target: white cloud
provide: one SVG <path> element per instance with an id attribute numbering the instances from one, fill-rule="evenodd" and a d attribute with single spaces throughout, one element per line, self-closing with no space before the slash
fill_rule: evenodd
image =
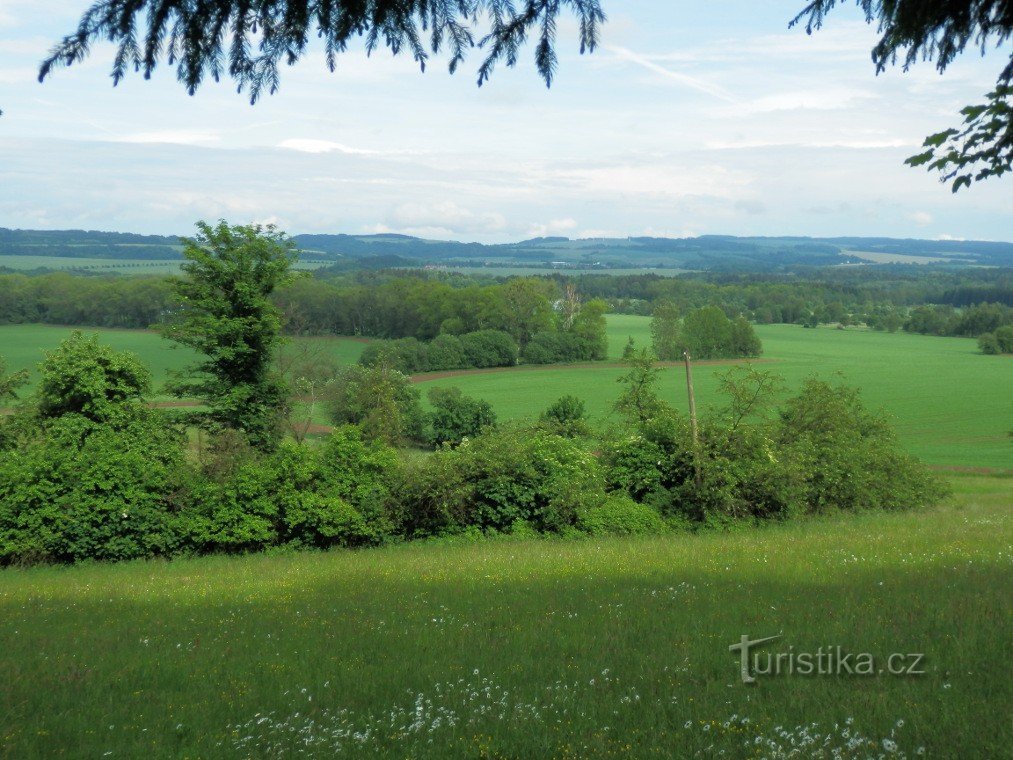
<path id="1" fill-rule="evenodd" d="M 578 227 L 577 221 L 571 218 L 552 219 L 545 223 L 532 223 L 525 234 L 528 238 L 552 236 L 566 236 Z"/>
<path id="2" fill-rule="evenodd" d="M 145 144 L 156 144 L 199 145 L 219 142 L 222 136 L 215 130 L 163 130 L 157 131 L 120 135 L 116 135 L 110 138 L 114 142 Z"/>
<path id="3" fill-rule="evenodd" d="M 377 155 L 377 151 L 355 148 L 333 141 L 319 139 L 299 138 L 293 138 L 284 140 L 278 144 L 279 148 L 314 154 L 337 152 L 349 155 Z"/>
<path id="4" fill-rule="evenodd" d="M 450 200 L 436 203 L 419 203 L 415 202 L 402 204 L 395 209 L 386 221 L 387 227 L 421 235 L 420 230 L 438 231 L 440 237 L 455 233 L 488 233 L 504 230 L 507 224 L 504 214 L 496 212 L 474 212 Z"/>
<path id="5" fill-rule="evenodd" d="M 933 221 L 933 217 L 930 213 L 923 211 L 916 211 L 908 214 L 908 218 L 920 227 L 929 226 Z"/>
<path id="6" fill-rule="evenodd" d="M 734 96 L 722 87 L 697 77 L 669 69 L 644 56 L 622 47 L 614 46 L 605 46 L 605 49 L 612 53 L 619 59 L 633 63 L 673 81 L 726 102 L 737 102 Z"/>

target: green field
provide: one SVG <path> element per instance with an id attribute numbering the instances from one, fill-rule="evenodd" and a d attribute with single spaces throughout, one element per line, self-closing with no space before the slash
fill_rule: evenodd
<path id="1" fill-rule="evenodd" d="M 763 325 L 756 327 L 764 346 L 764 368 L 783 375 L 790 390 L 811 374 L 830 379 L 839 373 L 844 381 L 860 387 L 869 406 L 887 409 L 906 449 L 929 463 L 954 466 L 1013 469 L 1013 440 L 1007 435 L 1013 426 L 1013 358 L 981 355 L 974 340 L 876 332 L 866 330 L 806 329 L 792 325 Z M 615 362 L 566 366 L 535 367 L 443 374 L 434 379 L 419 378 L 423 390 L 430 385 L 457 385 L 467 394 L 490 400 L 501 419 L 533 417 L 563 394 L 574 394 L 585 400 L 591 416 L 605 423 L 619 390 L 617 380 L 626 370 Z M 152 332 L 133 330 L 92 330 L 116 348 L 134 351 L 152 368 L 157 396 L 169 369 L 180 367 L 194 357 L 187 349 L 175 348 Z M 0 355 L 6 358 L 10 369 L 31 368 L 41 359 L 40 348 L 53 348 L 71 329 L 51 326 L 0 326 Z M 639 345 L 649 345 L 649 318 L 613 314 L 609 319 L 610 355 L 616 359 L 631 334 Z M 718 402 L 716 375 L 727 370 L 724 364 L 701 363 L 695 373 L 699 405 L 704 409 Z M 317 343 L 340 364 L 354 363 L 365 344 L 355 339 L 326 337 L 297 340 Z M 673 366 L 662 372 L 661 391 L 679 410 L 686 407 L 685 375 L 681 366 Z"/>
<path id="2" fill-rule="evenodd" d="M 1013 440 L 1007 436 L 1013 425 L 1013 358 L 980 355 L 974 340 L 885 333 L 857 329 L 839 330 L 827 327 L 814 330 L 792 325 L 761 325 L 756 328 L 764 345 L 765 368 L 783 375 L 790 390 L 811 374 L 830 379 L 838 372 L 847 383 L 860 387 L 868 405 L 885 408 L 892 416 L 905 449 L 928 462 L 969 467 L 1013 468 Z M 429 382 L 440 385 L 455 384 L 467 394 L 489 400 L 502 418 L 532 417 L 562 395 L 573 394 L 585 400 L 591 416 L 605 420 L 620 389 L 616 381 L 626 370 L 615 363 L 566 367 L 536 367 L 465 374 Z M 609 317 L 610 355 L 618 357 L 630 334 L 640 346 L 650 345 L 649 318 L 615 315 Z M 718 402 L 716 377 L 726 366 L 702 363 L 694 373 L 698 402 L 704 408 Z M 677 408 L 686 410 L 685 373 L 680 364 L 662 372 L 661 391 Z"/>
<path id="3" fill-rule="evenodd" d="M 157 260 L 151 259 L 121 259 L 20 255 L 0 256 L 0 267 L 16 270 L 33 270 L 41 268 L 55 270 L 80 270 L 92 272 L 106 272 L 124 275 L 157 274 L 173 274 L 180 271 L 182 259 Z M 295 263 L 294 269 L 314 269 L 333 264 L 333 261 L 306 260 Z"/>
<path id="4" fill-rule="evenodd" d="M 500 541 L 475 544 L 417 545 L 371 550 L 0 571 L 0 756 L 7 758 L 188 758 L 311 757 L 469 758 L 714 757 L 787 757 L 792 745 L 843 749 L 841 757 L 1009 757 L 1011 685 L 1000 657 L 1008 648 L 1010 553 L 1009 478 L 956 476 L 957 497 L 928 513 L 870 514 L 781 525 L 735 533 L 598 541 Z M 762 675 L 751 687 L 740 682 L 738 656 L 727 649 L 744 635 L 782 637 L 757 652 L 816 652 L 821 647 L 873 655 L 878 670 L 892 653 L 923 655 L 912 675 Z"/>
<path id="5" fill-rule="evenodd" d="M 637 275 L 656 275 L 664 277 L 675 277 L 695 270 L 675 268 L 586 268 L 580 269 L 569 267 L 553 268 L 545 267 L 505 266 L 458 266 L 451 264 L 434 267 L 439 270 L 460 272 L 471 275 L 485 275 L 498 277 L 537 276 L 545 276 L 555 274 L 564 274 L 570 276 L 591 275 L 609 275 L 614 276 Z"/>
<path id="6" fill-rule="evenodd" d="M 153 331 L 104 329 L 84 327 L 80 329 L 87 334 L 98 333 L 101 341 L 119 350 L 133 351 L 152 371 L 155 396 L 159 395 L 170 370 L 178 369 L 194 361 L 196 354 L 187 348 L 173 345 Z M 0 325 L 0 356 L 6 360 L 9 372 L 28 368 L 32 373 L 32 382 L 37 378 L 37 365 L 43 358 L 42 351 L 53 349 L 76 328 L 42 325 Z M 353 364 L 362 352 L 365 342 L 354 338 L 314 337 L 293 339 L 298 343 L 319 347 L 321 352 L 340 364 Z"/>

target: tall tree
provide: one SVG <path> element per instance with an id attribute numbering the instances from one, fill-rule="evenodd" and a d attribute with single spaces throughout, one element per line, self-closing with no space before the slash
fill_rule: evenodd
<path id="1" fill-rule="evenodd" d="M 216 227 L 199 221 L 197 236 L 184 240 L 184 277 L 173 281 L 178 307 L 162 327 L 163 336 L 194 349 L 205 357 L 167 385 L 177 397 L 202 399 L 207 408 L 202 418 L 213 426 L 242 430 L 254 447 L 267 450 L 273 448 L 281 434 L 281 422 L 288 396 L 286 384 L 273 365 L 281 340 L 281 314 L 269 298 L 276 288 L 290 281 L 296 256 L 292 243 L 272 226 L 232 226 L 221 220 Z"/>

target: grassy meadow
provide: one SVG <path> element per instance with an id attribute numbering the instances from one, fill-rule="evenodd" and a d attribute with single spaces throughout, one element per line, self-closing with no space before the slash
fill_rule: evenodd
<path id="1" fill-rule="evenodd" d="M 1013 358 L 980 355 L 975 340 L 825 327 L 813 330 L 793 325 L 760 325 L 756 328 L 764 346 L 763 368 L 782 375 L 790 392 L 798 388 L 803 379 L 813 374 L 826 379 L 839 374 L 843 381 L 861 388 L 865 400 L 871 407 L 887 409 L 906 450 L 930 463 L 968 467 L 1013 468 L 1013 441 L 1007 435 L 1013 424 Z M 606 421 L 619 390 L 617 380 L 626 370 L 616 362 L 589 365 L 534 367 L 466 373 L 456 377 L 423 381 L 423 386 L 454 384 L 467 394 L 489 400 L 501 418 L 533 417 L 562 395 L 572 394 L 584 399 L 591 416 Z M 614 314 L 608 318 L 610 355 L 617 361 L 630 335 L 640 347 L 650 345 L 649 318 Z M 717 376 L 728 369 L 725 362 L 697 364 L 694 375 L 698 404 L 704 408 L 719 403 Z M 664 370 L 659 384 L 664 396 L 679 409 L 686 409 L 685 370 L 679 365 Z"/>
<path id="2" fill-rule="evenodd" d="M 173 345 L 153 331 L 125 329 L 76 328 L 46 325 L 0 325 L 0 356 L 6 360 L 9 372 L 27 368 L 32 372 L 31 383 L 37 380 L 37 365 L 43 358 L 42 351 L 52 350 L 76 329 L 88 334 L 98 334 L 101 341 L 118 350 L 134 351 L 152 372 L 154 390 L 156 397 L 162 396 L 162 388 L 171 370 L 177 370 L 195 361 L 197 355 L 188 348 Z M 355 363 L 363 350 L 364 342 L 355 338 L 313 337 L 295 339 L 294 343 L 320 347 L 322 353 L 340 364 Z"/>
<path id="3" fill-rule="evenodd" d="M 824 327 L 814 330 L 792 325 L 761 325 L 756 328 L 764 347 L 763 368 L 781 374 L 791 392 L 810 374 L 828 378 L 839 375 L 844 382 L 860 387 L 869 406 L 887 409 L 906 450 L 924 460 L 939 465 L 1013 470 L 1013 440 L 1007 435 L 1013 426 L 1013 357 L 980 355 L 975 340 Z M 595 364 L 538 366 L 417 376 L 422 392 L 430 385 L 456 385 L 469 395 L 490 400 L 501 419 L 533 417 L 562 395 L 573 394 L 585 400 L 590 416 L 605 423 L 620 389 L 616 381 L 626 370 L 618 361 L 629 335 L 641 346 L 650 345 L 649 318 L 614 314 L 608 320 L 610 361 Z M 188 349 L 173 346 L 153 332 L 137 330 L 98 330 L 85 328 L 116 348 L 134 351 L 152 370 L 157 399 L 169 370 L 184 366 L 195 357 Z M 54 348 L 72 328 L 36 325 L 0 325 L 0 355 L 7 359 L 9 369 L 32 368 L 41 360 L 41 350 Z M 297 342 L 315 345 L 340 364 L 355 363 L 365 343 L 350 337 L 296 338 Z M 716 377 L 727 369 L 726 362 L 697 364 L 694 377 L 699 405 L 704 408 L 720 403 Z M 659 387 L 676 408 L 686 409 L 685 373 L 680 364 L 664 370 Z M 316 421 L 327 422 L 321 413 Z"/>
<path id="4" fill-rule="evenodd" d="M 354 552 L 312 553 L 0 571 L 0 757 L 23 759 L 62 757 L 237 758 L 282 756 L 432 758 L 779 757 L 800 746 L 808 757 L 903 757 L 996 758 L 1008 755 L 1012 729 L 1004 709 L 1013 694 L 999 656 L 1008 649 L 1010 540 L 1008 477 L 955 476 L 956 497 L 929 512 L 835 517 L 732 533 L 595 541 L 504 540 L 474 544 L 423 544 Z M 760 675 L 752 686 L 740 682 L 738 656 L 727 649 L 743 635 L 782 637 L 759 652 L 816 652 L 820 646 L 873 655 L 881 668 L 891 653 L 923 655 L 914 675 Z"/>

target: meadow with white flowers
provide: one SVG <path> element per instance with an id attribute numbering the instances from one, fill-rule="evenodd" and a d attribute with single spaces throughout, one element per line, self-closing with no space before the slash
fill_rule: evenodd
<path id="1" fill-rule="evenodd" d="M 473 543 L 442 540 L 381 549 L 5 570 L 0 577 L 0 758 L 460 757 L 465 758 L 711 757 L 803 758 L 1003 757 L 1013 740 L 1004 706 L 1013 697 L 1001 655 L 1008 650 L 1010 553 L 1009 476 L 956 475 L 951 499 L 928 511 L 831 516 L 740 531 L 601 540 L 502 539 Z M 894 652 L 923 652 L 922 675 L 761 676 L 753 686 L 741 683 L 738 656 L 727 648 L 742 636 L 782 635 L 771 651 L 812 651 L 827 645 L 884 657 Z"/>

